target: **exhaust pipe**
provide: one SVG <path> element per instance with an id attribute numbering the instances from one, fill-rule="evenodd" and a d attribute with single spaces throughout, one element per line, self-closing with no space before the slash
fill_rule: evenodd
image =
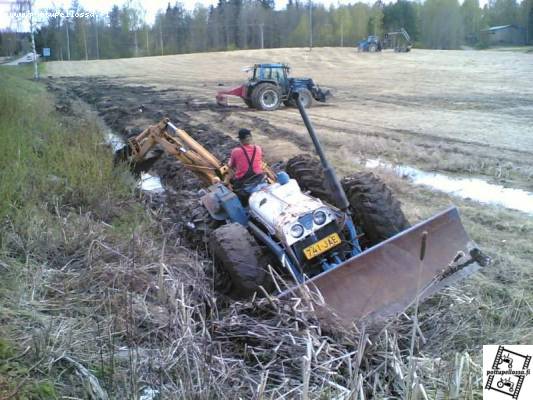
<path id="1" fill-rule="evenodd" d="M 343 211 L 347 212 L 350 205 L 346 195 L 340 183 L 332 166 L 329 164 L 317 135 L 301 101 L 299 93 L 295 93 L 294 96 L 299 111 L 313 143 L 316 151 L 320 159 L 326 181 L 328 186 L 331 191 L 333 200 L 336 206 Z"/>

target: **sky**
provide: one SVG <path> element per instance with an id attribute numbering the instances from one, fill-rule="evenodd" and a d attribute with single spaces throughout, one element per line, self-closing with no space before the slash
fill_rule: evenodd
<path id="1" fill-rule="evenodd" d="M 80 5 L 87 11 L 93 11 L 102 14 L 107 14 L 110 10 L 113 4 L 121 5 L 127 2 L 127 0 L 79 0 Z M 13 29 L 17 29 L 17 24 L 10 15 L 10 7 L 16 0 L 0 0 L 0 29 L 11 27 Z M 167 6 L 169 0 L 155 0 L 151 1 L 136 1 L 137 4 L 141 4 L 146 11 L 146 18 L 147 22 L 152 23 L 158 10 L 164 10 Z M 40 10 L 57 9 L 62 8 L 67 9 L 72 2 L 67 0 L 34 0 L 34 10 L 38 11 Z M 186 9 L 193 10 L 197 4 L 201 4 L 205 6 L 216 5 L 219 0 L 205 0 L 201 1 L 195 0 L 180 0 L 179 2 L 183 4 Z M 313 3 L 320 3 L 328 6 L 332 4 L 339 5 L 354 3 L 358 1 L 373 3 L 375 0 L 313 0 Z M 275 0 L 277 10 L 286 6 L 288 0 Z M 46 15 L 40 15 L 36 19 L 46 20 Z M 171 0 L 170 3 L 174 4 L 177 0 Z"/>

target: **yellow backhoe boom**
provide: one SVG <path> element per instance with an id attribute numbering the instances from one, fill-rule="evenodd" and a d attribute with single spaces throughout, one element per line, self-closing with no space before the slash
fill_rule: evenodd
<path id="1" fill-rule="evenodd" d="M 219 160 L 186 132 L 172 124 L 167 117 L 155 125 L 151 126 L 135 137 L 128 140 L 128 145 L 131 150 L 131 161 L 136 162 L 140 162 L 144 160 L 147 153 L 157 145 L 160 145 L 162 149 L 165 153 L 175 157 L 179 161 L 187 168 L 197 175 L 206 185 L 211 185 L 222 181 L 228 185 L 232 174 L 231 169 Z M 274 172 L 264 163 L 263 167 L 270 183 L 276 180 Z"/>

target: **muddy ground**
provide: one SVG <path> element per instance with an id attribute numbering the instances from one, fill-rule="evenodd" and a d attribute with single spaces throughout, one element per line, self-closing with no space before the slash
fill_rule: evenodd
<path id="1" fill-rule="evenodd" d="M 531 85 L 531 55 L 511 52 L 441 51 L 416 50 L 409 54 L 358 54 L 351 49 L 284 49 L 184 55 L 135 59 L 50 63 L 46 67 L 54 83 L 68 94 L 79 96 L 97 109 L 115 133 L 135 134 L 166 115 L 223 159 L 228 156 L 236 130 L 241 127 L 252 127 L 258 143 L 262 145 L 269 161 L 288 158 L 298 153 L 311 150 L 310 142 L 296 109 L 284 108 L 273 113 L 261 113 L 248 109 L 238 101 L 225 110 L 214 103 L 214 92 L 241 82 L 246 76 L 239 69 L 254 62 L 287 61 L 293 68 L 293 76 L 310 76 L 336 94 L 331 103 L 311 108 L 310 114 L 330 158 L 341 175 L 363 168 L 365 157 L 463 176 L 475 176 L 513 188 L 533 189 L 533 89 Z M 531 216 L 499 207 L 489 206 L 416 187 L 386 171 L 377 171 L 393 188 L 411 222 L 417 222 L 452 204 L 458 205 L 467 230 L 475 241 L 494 258 L 493 266 L 458 286 L 453 298 L 438 296 L 435 300 L 448 321 L 448 325 L 434 326 L 428 320 L 423 327 L 428 342 L 427 350 L 436 354 L 465 349 L 478 349 L 484 343 L 531 341 L 533 313 L 531 308 L 533 275 L 531 269 L 533 222 Z M 167 159 L 154 167 L 179 192 L 189 180 Z M 179 203 L 166 207 L 175 210 L 168 220 L 177 221 L 181 213 Z M 442 331 L 452 331 L 453 347 L 442 342 Z"/>
<path id="2" fill-rule="evenodd" d="M 461 284 L 450 293 L 438 296 L 424 306 L 437 309 L 442 322 L 436 326 L 430 319 L 423 324 L 429 351 L 435 354 L 479 348 L 483 344 L 505 340 L 511 342 L 531 340 L 532 301 L 530 288 L 533 280 L 530 261 L 533 254 L 529 238 L 533 232 L 533 222 L 530 216 L 522 213 L 462 200 L 411 185 L 406 181 L 385 171 L 377 171 L 386 180 L 403 203 L 404 211 L 413 224 L 452 204 L 459 206 L 467 231 L 494 260 L 493 266 Z M 94 107 L 112 130 L 126 137 L 135 134 L 164 117 L 169 117 L 178 126 L 184 129 L 221 159 L 227 159 L 231 147 L 235 145 L 234 135 L 238 127 L 242 126 L 244 116 L 257 133 L 257 141 L 264 146 L 268 161 L 283 159 L 297 153 L 311 151 L 311 145 L 307 137 L 286 127 L 282 128 L 268 121 L 277 117 L 278 113 L 261 113 L 235 108 L 224 109 L 210 102 L 203 102 L 185 89 L 164 89 L 143 85 L 132 85 L 120 80 L 103 77 L 85 77 L 74 80 L 67 78 L 53 78 L 48 81 L 49 87 L 59 99 L 59 107 L 68 113 L 69 99 L 79 98 Z M 197 182 L 171 158 L 165 156 L 154 165 L 154 169 L 169 189 L 164 206 L 164 222 L 174 226 L 178 237 L 184 233 L 183 221 L 184 207 L 196 198 Z M 347 155 L 327 136 L 324 141 L 335 164 L 341 175 L 363 167 Z M 435 155 L 456 148 L 453 139 L 450 143 L 425 137 L 426 152 Z M 454 331 L 456 347 L 444 346 L 441 339 L 446 331 Z M 516 166 L 523 166 L 527 157 L 518 150 L 508 150 L 507 155 L 517 155 Z M 399 139 L 398 146 L 406 145 L 410 152 L 420 151 Z M 375 140 L 388 140 L 377 135 Z M 366 134 L 357 135 L 366 138 Z M 448 324 L 442 325 L 444 319 Z"/>
<path id="3" fill-rule="evenodd" d="M 511 187 L 533 190 L 533 120 L 532 55 L 516 52 L 448 51 L 415 50 L 408 54 L 385 52 L 381 54 L 360 54 L 350 48 L 318 48 L 310 52 L 306 49 L 271 49 L 81 62 L 56 62 L 47 64 L 47 73 L 53 76 L 67 76 L 74 81 L 87 76 L 104 76 L 119 84 L 153 85 L 159 90 L 176 89 L 190 98 L 199 112 L 189 112 L 192 121 L 213 125 L 225 132 L 231 132 L 241 125 L 254 127 L 261 134 L 267 153 L 275 152 L 278 156 L 289 157 L 299 150 L 300 143 L 308 143 L 307 135 L 296 110 L 285 108 L 275 113 L 251 113 L 238 99 L 229 113 L 212 108 L 216 91 L 241 83 L 247 76 L 240 68 L 258 62 L 282 61 L 291 64 L 293 76 L 309 76 L 322 85 L 332 89 L 335 95 L 330 104 L 313 107 L 310 114 L 326 145 L 331 157 L 348 170 L 354 167 L 361 158 L 381 158 L 389 162 L 412 165 L 427 171 L 433 170 L 462 175 L 475 175 Z M 139 99 L 143 103 L 150 103 L 150 98 Z"/>

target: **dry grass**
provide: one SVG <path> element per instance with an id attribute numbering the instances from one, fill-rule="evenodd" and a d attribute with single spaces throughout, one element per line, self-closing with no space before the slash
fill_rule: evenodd
<path id="1" fill-rule="evenodd" d="M 78 245 L 77 252 L 66 255 L 62 265 L 56 264 L 57 254 L 48 260 L 31 257 L 26 265 L 3 263 L 4 274 L 17 276 L 19 290 L 8 299 L 17 306 L 3 319 L 18 339 L 17 348 L 26 349 L 25 357 L 50 380 L 60 395 L 98 398 L 134 398 L 153 389 L 163 398 L 229 399 L 240 398 L 274 399 L 287 398 L 317 399 L 322 398 L 355 399 L 382 398 L 432 398 L 479 390 L 479 368 L 466 353 L 458 354 L 457 367 L 427 356 L 417 350 L 425 339 L 416 329 L 414 353 L 409 351 L 412 323 L 406 314 L 381 331 L 345 330 L 335 325 L 321 326 L 313 309 L 320 306 L 316 299 L 305 300 L 305 295 L 283 301 L 270 297 L 232 304 L 229 308 L 218 309 L 204 270 L 210 263 L 195 261 L 196 255 L 173 243 L 170 234 L 153 232 L 159 223 L 154 219 L 134 229 L 130 242 L 118 237 L 112 228 L 85 215 L 68 214 L 62 218 L 61 226 Z M 41 237 L 22 237 L 11 230 L 8 234 L 13 247 L 18 243 L 43 243 Z M 49 237 L 60 249 L 69 247 L 59 238 Z M 446 296 L 450 298 L 462 296 L 450 291 Z M 429 315 L 421 314 L 421 320 L 425 322 Z"/>

